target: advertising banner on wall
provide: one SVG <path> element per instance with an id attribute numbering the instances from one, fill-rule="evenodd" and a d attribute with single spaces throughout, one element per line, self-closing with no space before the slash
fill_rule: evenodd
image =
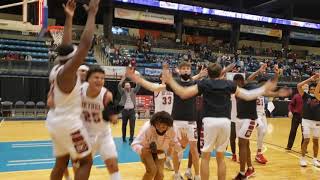
<path id="1" fill-rule="evenodd" d="M 115 8 L 115 10 L 114 12 L 115 18 L 125 19 L 139 21 L 143 21 L 155 23 L 166 24 L 174 24 L 174 16 L 172 15 L 168 15 L 155 13 L 147 12 L 132 10 L 125 9 L 121 8 Z"/>
<path id="2" fill-rule="evenodd" d="M 183 23 L 185 26 L 195 27 L 211 29 L 224 30 L 229 30 L 231 29 L 231 25 L 226 23 L 222 23 L 215 21 L 206 20 L 202 19 L 185 19 L 184 18 Z"/>
<path id="3" fill-rule="evenodd" d="M 241 25 L 240 30 L 240 32 L 255 34 L 263 35 L 268 36 L 276 37 L 281 38 L 282 36 L 282 30 L 269 28 L 258 27 L 245 25 Z"/>
<path id="4" fill-rule="evenodd" d="M 145 72 L 144 70 L 145 75 L 154 76 L 159 76 L 161 74 L 162 70 L 163 69 L 157 69 L 149 68 L 145 68 Z"/>
<path id="5" fill-rule="evenodd" d="M 290 38 L 295 39 L 307 40 L 314 41 L 320 41 L 320 35 L 315 34 L 311 34 L 296 32 L 291 32 L 290 34 Z"/>

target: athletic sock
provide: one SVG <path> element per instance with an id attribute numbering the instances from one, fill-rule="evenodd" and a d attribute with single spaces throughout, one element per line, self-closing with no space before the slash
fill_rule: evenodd
<path id="1" fill-rule="evenodd" d="M 110 175 L 110 180 L 121 180 L 121 177 L 119 172 L 116 172 Z"/>

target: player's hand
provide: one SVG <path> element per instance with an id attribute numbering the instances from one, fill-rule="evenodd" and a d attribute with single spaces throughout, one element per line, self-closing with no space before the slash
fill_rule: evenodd
<path id="1" fill-rule="evenodd" d="M 163 66 L 162 77 L 162 81 L 166 83 L 168 83 L 173 80 L 172 74 L 169 69 L 169 65 L 168 64 L 164 64 Z"/>
<path id="2" fill-rule="evenodd" d="M 288 116 L 291 120 L 293 116 L 292 112 L 291 111 L 290 113 L 289 111 Z"/>
<path id="3" fill-rule="evenodd" d="M 201 68 L 199 75 L 200 73 L 200 77 L 204 77 L 208 76 L 208 72 L 207 68 L 203 67 L 205 66 L 203 64 Z"/>
<path id="4" fill-rule="evenodd" d="M 126 68 L 125 77 L 129 78 L 133 81 L 137 82 L 138 77 L 135 73 L 135 69 L 132 67 L 128 67 Z"/>
<path id="5" fill-rule="evenodd" d="M 109 116 L 109 119 L 111 123 L 115 125 L 116 124 L 118 123 L 118 114 L 114 114 L 114 115 Z"/>
<path id="6" fill-rule="evenodd" d="M 189 141 L 188 137 L 186 132 L 181 132 L 181 138 L 179 139 L 178 140 L 180 144 L 183 149 L 188 145 Z"/>
<path id="7" fill-rule="evenodd" d="M 261 73 L 265 73 L 266 72 L 267 64 L 265 63 L 261 65 L 258 71 Z"/>
<path id="8" fill-rule="evenodd" d="M 278 75 L 280 74 L 280 70 L 277 64 L 276 66 L 275 64 L 274 69 L 274 73 Z"/>
<path id="9" fill-rule="evenodd" d="M 67 4 L 64 4 L 62 5 L 64 9 L 64 11 L 66 15 L 67 16 L 72 17 L 74 16 L 74 12 L 76 8 L 76 4 L 75 0 L 68 0 Z"/>
<path id="10" fill-rule="evenodd" d="M 84 4 L 83 6 L 84 8 L 88 13 L 89 14 L 91 14 L 96 15 L 99 9 L 99 6 L 100 0 L 90 0 L 90 1 L 89 5 Z"/>

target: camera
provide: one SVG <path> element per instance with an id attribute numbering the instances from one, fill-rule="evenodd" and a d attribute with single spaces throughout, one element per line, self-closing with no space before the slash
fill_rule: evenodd
<path id="1" fill-rule="evenodd" d="M 153 157 L 153 159 L 157 159 L 157 144 L 155 142 L 151 142 L 149 147 L 152 155 Z"/>

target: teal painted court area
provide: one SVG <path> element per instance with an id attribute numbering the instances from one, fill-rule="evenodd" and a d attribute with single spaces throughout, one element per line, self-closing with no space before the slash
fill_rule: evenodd
<path id="1" fill-rule="evenodd" d="M 32 170 L 49 169 L 53 167 L 55 160 L 53 156 L 52 149 L 52 145 L 51 141 L 25 141 L 19 142 L 1 142 L 0 145 L 1 158 L 0 165 L 0 172 L 24 171 L 28 170 Z M 119 159 L 119 163 L 128 163 L 139 162 L 140 160 L 139 156 L 134 152 L 131 149 L 128 143 L 123 143 L 121 138 L 115 138 Z M 103 161 L 101 160 L 99 155 L 95 155 L 94 160 L 94 165 L 100 168 L 105 167 Z M 184 158 L 188 158 L 188 148 L 184 153 Z M 230 153 L 226 153 L 226 156 L 230 156 Z M 212 155 L 214 158 L 215 154 L 213 151 Z"/>

